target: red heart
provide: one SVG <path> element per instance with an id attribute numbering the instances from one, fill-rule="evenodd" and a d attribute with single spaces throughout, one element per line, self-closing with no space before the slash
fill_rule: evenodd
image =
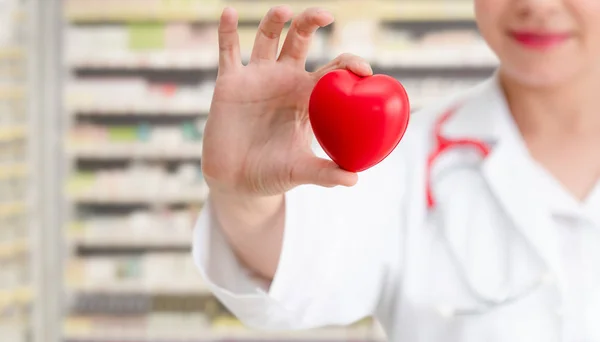
<path id="1" fill-rule="evenodd" d="M 313 131 L 318 142 L 330 158 L 343 169 L 354 172 L 364 171 L 383 161 L 397 146 L 404 135 L 408 125 L 410 114 L 410 105 L 407 92 L 400 82 L 389 76 L 379 74 L 365 77 L 361 77 L 347 70 L 336 70 L 326 74 L 316 84 L 311 94 L 309 104 L 309 117 Z"/>

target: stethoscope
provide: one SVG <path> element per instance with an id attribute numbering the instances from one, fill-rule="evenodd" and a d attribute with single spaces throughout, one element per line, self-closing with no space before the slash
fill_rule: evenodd
<path id="1" fill-rule="evenodd" d="M 482 306 L 471 308 L 459 308 L 441 307 L 437 309 L 443 316 L 459 316 L 480 315 L 489 311 L 515 302 L 531 294 L 543 285 L 553 282 L 553 278 L 547 273 L 542 275 L 530 284 L 521 289 L 515 293 L 501 293 L 493 296 L 483 294 L 483 292 L 476 289 L 468 279 L 467 272 L 462 264 L 459 260 L 457 253 L 451 248 L 448 240 L 443 236 L 446 243 L 449 254 L 457 268 L 461 281 L 467 290 Z M 426 192 L 427 208 L 430 213 L 436 209 L 436 203 L 432 188 L 432 172 L 435 162 L 445 153 L 456 148 L 471 148 L 477 151 L 483 159 L 487 158 L 491 152 L 491 148 L 489 144 L 483 141 L 469 138 L 451 139 L 442 135 L 442 129 L 444 125 L 460 107 L 456 106 L 448 110 L 436 120 L 433 126 L 434 147 L 428 155 L 426 167 Z M 542 261 L 541 256 L 537 255 Z"/>
<path id="2" fill-rule="evenodd" d="M 435 140 L 435 146 L 428 156 L 427 163 L 427 177 L 426 181 L 427 187 L 427 204 L 428 210 L 432 210 L 435 206 L 435 200 L 432 192 L 431 181 L 431 176 L 434 162 L 445 152 L 453 148 L 471 147 L 480 152 L 483 158 L 487 158 L 491 150 L 490 146 L 486 143 L 482 141 L 474 139 L 449 139 L 443 136 L 441 132 L 443 126 L 453 114 L 457 111 L 458 107 L 453 107 L 440 116 L 434 124 L 433 129 L 433 133 Z"/>

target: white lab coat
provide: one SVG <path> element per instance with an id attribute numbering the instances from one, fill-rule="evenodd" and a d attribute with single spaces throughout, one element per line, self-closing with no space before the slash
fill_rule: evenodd
<path id="1" fill-rule="evenodd" d="M 283 250 L 276 276 L 269 289 L 253 282 L 236 260 L 220 232 L 207 204 L 195 228 L 193 255 L 200 272 L 212 292 L 243 322 L 253 328 L 270 330 L 301 329 L 351 323 L 367 316 L 376 316 L 392 342 L 467 342 L 600 341 L 600 189 L 599 185 L 583 204 L 578 202 L 530 157 L 511 118 L 502 92 L 495 76 L 472 89 L 413 115 L 407 134 L 398 147 L 384 162 L 360 174 L 356 187 L 331 189 L 314 186 L 300 186 L 286 195 L 286 217 Z M 433 145 L 432 124 L 449 106 L 461 102 L 460 108 L 444 127 L 443 134 L 449 137 L 464 137 L 480 139 L 492 145 L 492 152 L 485 160 L 469 149 L 447 152 L 433 168 L 434 194 L 438 202 L 436 211 L 427 212 L 425 192 L 426 158 Z M 504 304 L 502 299 L 513 294 L 522 294 Z"/>

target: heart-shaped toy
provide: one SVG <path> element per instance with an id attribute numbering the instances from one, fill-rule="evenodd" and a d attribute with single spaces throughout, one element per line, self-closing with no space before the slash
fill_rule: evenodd
<path id="1" fill-rule="evenodd" d="M 380 74 L 364 77 L 359 76 L 347 70 L 335 70 L 324 75 L 316 84 L 311 94 L 309 104 L 309 118 L 315 137 L 327 155 L 341 168 L 353 172 L 360 172 L 370 168 L 381 162 L 394 150 L 401 140 L 408 126 L 410 114 L 410 105 L 407 92 L 400 82 L 389 76 Z"/>

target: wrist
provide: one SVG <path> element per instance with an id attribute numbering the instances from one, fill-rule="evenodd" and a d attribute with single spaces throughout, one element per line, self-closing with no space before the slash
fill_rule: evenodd
<path id="1" fill-rule="evenodd" d="M 241 209 L 246 209 L 254 211 L 261 209 L 267 209 L 271 207 L 275 207 L 280 205 L 284 198 L 284 194 L 270 195 L 260 195 L 244 193 L 233 191 L 216 190 L 211 188 L 209 192 L 209 199 L 212 203 L 216 203 L 218 205 L 225 205 L 228 207 L 235 207 Z"/>
<path id="2" fill-rule="evenodd" d="M 283 214 L 284 196 L 283 194 L 271 196 L 262 196 L 212 190 L 210 190 L 208 199 L 214 212 L 223 224 L 224 228 L 232 227 L 244 227 L 250 232 L 258 232 L 271 225 L 270 223 L 277 220 L 278 215 Z"/>

